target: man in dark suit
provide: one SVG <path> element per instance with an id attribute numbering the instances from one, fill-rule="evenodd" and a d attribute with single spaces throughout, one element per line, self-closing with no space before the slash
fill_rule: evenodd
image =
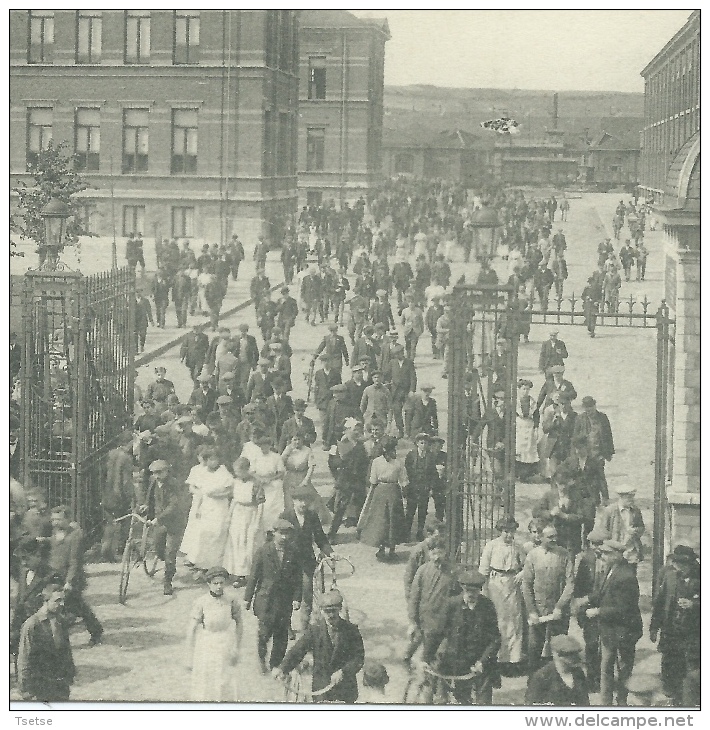
<path id="1" fill-rule="evenodd" d="M 75 669 L 69 637 L 68 626 L 62 612 L 64 598 L 61 585 L 51 582 L 42 589 L 43 604 L 40 609 L 26 620 L 22 626 L 19 643 L 18 664 L 18 685 L 23 700 L 46 702 L 65 702 L 69 700 L 70 689 L 75 677 Z"/>
<path id="2" fill-rule="evenodd" d="M 564 365 L 564 361 L 568 356 L 567 348 L 564 342 L 558 338 L 558 331 L 553 329 L 550 333 L 549 339 L 542 344 L 539 360 L 539 371 L 547 374 L 548 368 L 559 365 Z"/>
<path id="3" fill-rule="evenodd" d="M 379 349 L 373 339 L 375 329 L 373 325 L 367 323 L 362 330 L 362 336 L 356 340 L 353 350 L 352 359 L 353 363 L 359 363 L 366 359 L 370 362 L 373 368 L 379 354 Z"/>
<path id="4" fill-rule="evenodd" d="M 258 362 L 259 356 L 259 351 L 256 338 L 248 333 L 249 325 L 243 322 L 239 327 L 240 334 L 237 343 L 237 349 L 236 354 L 239 361 L 248 363 L 250 369 L 255 368 Z"/>
<path id="5" fill-rule="evenodd" d="M 141 354 L 144 350 L 147 333 L 148 324 L 153 325 L 154 323 L 150 301 L 144 296 L 142 292 L 136 292 L 135 315 L 135 329 L 136 352 Z"/>
<path id="6" fill-rule="evenodd" d="M 186 334 L 183 340 L 180 351 L 180 359 L 189 370 L 191 379 L 196 380 L 204 365 L 209 347 L 209 339 L 207 335 L 201 331 L 200 325 L 195 325 L 192 332 Z"/>
<path id="7" fill-rule="evenodd" d="M 411 530 L 415 513 L 417 513 L 417 528 L 416 539 L 421 542 L 424 538 L 424 527 L 431 491 L 437 478 L 435 459 L 428 446 L 429 439 L 427 434 L 422 432 L 416 435 L 414 439 L 415 448 L 405 456 L 405 467 L 409 481 L 406 491 L 406 508 L 405 515 L 407 530 L 407 537 L 409 537 Z"/>
<path id="8" fill-rule="evenodd" d="M 284 450 L 294 436 L 299 433 L 304 434 L 304 442 L 307 446 L 311 446 L 316 440 L 317 436 L 314 421 L 305 415 L 307 403 L 302 399 L 295 399 L 293 402 L 293 416 L 284 422 L 281 430 L 281 434 L 278 446 L 279 453 L 283 453 Z"/>
<path id="9" fill-rule="evenodd" d="M 492 601 L 480 593 L 486 579 L 476 570 L 465 570 L 458 573 L 457 580 L 462 590 L 460 597 L 451 600 L 444 619 L 445 629 L 444 638 L 437 650 L 437 671 L 447 675 L 462 675 L 474 672 L 475 676 L 469 680 L 456 682 L 453 693 L 458 702 L 464 705 L 492 705 L 492 687 L 500 687 L 500 677 L 497 666 L 497 656 L 501 643 L 501 639 L 496 612 Z"/>
<path id="10" fill-rule="evenodd" d="M 64 599 L 69 612 L 84 620 L 85 626 L 90 635 L 89 645 L 94 646 L 101 643 L 103 627 L 82 595 L 85 587 L 83 531 L 69 521 L 67 508 L 61 505 L 51 509 L 52 535 L 49 539 L 50 550 L 49 555 L 49 563 L 51 570 L 59 576 L 63 582 Z"/>
<path id="11" fill-rule="evenodd" d="M 438 413 L 436 400 L 431 397 L 433 386 L 427 385 L 421 387 L 422 395 L 412 395 L 411 409 L 405 419 L 405 428 L 409 437 L 417 433 L 422 432 L 432 435 L 438 435 Z"/>
<path id="12" fill-rule="evenodd" d="M 364 379 L 364 365 L 353 363 L 351 370 L 352 375 L 351 379 L 345 382 L 348 402 L 352 405 L 359 409 L 363 394 L 367 384 Z"/>
<path id="13" fill-rule="evenodd" d="M 245 602 L 247 610 L 253 609 L 259 621 L 257 647 L 261 671 L 265 674 L 269 671 L 266 661 L 267 646 L 270 638 L 272 645 L 269 665 L 272 669 L 280 665 L 286 651 L 292 611 L 299 609 L 302 596 L 302 569 L 292 544 L 294 529 L 293 523 L 280 517 L 273 526 L 274 535 L 273 540 L 266 543 L 256 552 L 251 572 L 245 590 Z"/>
<path id="14" fill-rule="evenodd" d="M 530 679 L 525 698 L 525 705 L 579 706 L 589 707 L 589 693 L 587 687 L 587 680 L 582 670 L 581 647 L 575 639 L 565 634 L 561 634 L 552 637 L 550 641 L 553 661 L 535 672 Z"/>
<path id="15" fill-rule="evenodd" d="M 287 385 L 282 379 L 273 379 L 272 384 L 273 394 L 266 399 L 266 407 L 271 416 L 270 421 L 273 421 L 274 427 L 274 444 L 279 444 L 284 423 L 292 417 L 294 412 L 292 398 L 286 393 Z"/>
<path id="16" fill-rule="evenodd" d="M 217 391 L 212 387 L 210 375 L 202 374 L 198 377 L 199 385 L 192 392 L 188 400 L 188 405 L 193 406 L 197 406 L 200 419 L 204 422 L 209 414 L 215 410 L 216 401 L 218 396 Z"/>
<path id="17" fill-rule="evenodd" d="M 577 393 L 571 381 L 567 380 L 563 377 L 565 370 L 564 365 L 558 365 L 548 368 L 545 382 L 542 387 L 537 400 L 536 409 L 542 413 L 547 406 L 550 405 L 552 395 L 556 393 L 568 395 L 570 403 L 577 398 Z"/>
<path id="18" fill-rule="evenodd" d="M 314 399 L 316 406 L 324 417 L 332 397 L 331 387 L 341 384 L 342 380 L 342 376 L 341 371 L 335 368 L 335 363 L 325 353 L 320 356 L 321 363 L 323 363 L 322 367 L 314 372 Z"/>
<path id="19" fill-rule="evenodd" d="M 562 393 L 553 393 L 551 403 L 542 413 L 541 425 L 545 437 L 540 448 L 540 457 L 548 460 L 548 474 L 554 474 L 558 465 L 566 461 L 572 453 L 572 440 L 577 414 L 572 408 L 569 395 Z"/>
<path id="20" fill-rule="evenodd" d="M 313 355 L 312 363 L 324 352 L 327 354 L 333 364 L 335 370 L 342 372 L 343 360 L 347 366 L 350 362 L 347 348 L 344 337 L 338 334 L 338 323 L 332 323 L 327 326 L 331 334 L 326 335 Z"/>
<path id="21" fill-rule="evenodd" d="M 403 346 L 398 344 L 392 348 L 393 358 L 389 365 L 388 372 L 384 374 L 384 382 L 389 385 L 392 396 L 392 403 L 394 419 L 400 435 L 404 435 L 403 408 L 409 394 L 415 392 L 417 387 L 417 379 L 415 367 L 413 361 L 405 356 Z"/>
<path id="22" fill-rule="evenodd" d="M 48 562 L 49 546 L 46 542 L 41 542 L 36 538 L 27 536 L 21 539 L 17 551 L 21 564 L 18 582 L 17 593 L 10 623 L 10 642 L 11 654 L 17 656 L 19 648 L 21 625 L 31 616 L 39 610 L 44 602 L 42 595 L 43 589 L 51 583 L 58 583 L 61 579 L 50 567 Z"/>
<path id="23" fill-rule="evenodd" d="M 684 545 L 677 545 L 660 573 L 657 592 L 654 598 L 650 627 L 650 638 L 654 643 L 660 638 L 658 648 L 661 653 L 661 676 L 665 694 L 672 698 L 675 706 L 688 706 L 683 703 L 683 686 L 685 678 L 700 661 L 700 567 L 696 553 L 692 548 Z"/>
<path id="24" fill-rule="evenodd" d="M 606 540 L 601 547 L 604 561 L 608 569 L 599 589 L 590 596 L 590 608 L 586 608 L 586 617 L 598 620 L 601 643 L 601 705 L 612 706 L 616 687 L 617 706 L 626 706 L 628 691 L 626 685 L 633 671 L 636 645 L 643 632 L 642 622 L 639 604 L 640 594 L 638 582 L 635 572 L 623 556 L 625 545 L 615 540 Z"/>
<path id="25" fill-rule="evenodd" d="M 308 624 L 313 602 L 313 578 L 317 563 L 314 551 L 314 544 L 323 555 L 331 555 L 333 551 L 329 541 L 324 532 L 318 515 L 311 509 L 312 495 L 311 488 L 296 488 L 291 494 L 293 506 L 281 515 L 294 526 L 292 540 L 292 548 L 301 566 L 303 573 L 303 590 L 302 603 L 305 610 L 304 625 Z"/>
<path id="26" fill-rule="evenodd" d="M 365 657 L 363 641 L 359 629 L 353 624 L 340 617 L 343 596 L 337 591 L 330 591 L 321 598 L 321 607 L 325 618 L 308 627 L 301 638 L 293 645 L 278 668 L 273 673 L 278 680 L 296 667 L 309 651 L 313 655 L 313 671 L 312 688 L 314 692 L 333 685 L 329 691 L 313 698 L 315 703 L 338 702 L 354 705 L 358 697 L 357 674 L 363 666 Z"/>
<path id="27" fill-rule="evenodd" d="M 573 435 L 573 443 L 580 443 L 586 445 L 586 460 L 585 471 L 595 479 L 599 493 L 606 504 L 608 497 L 608 486 L 604 472 L 605 462 L 610 461 L 615 453 L 612 431 L 608 417 L 596 409 L 596 400 L 590 396 L 585 396 L 582 400 L 583 412 L 576 417 Z"/>
<path id="28" fill-rule="evenodd" d="M 585 648 L 585 658 L 586 674 L 590 692 L 597 693 L 600 688 L 600 669 L 601 653 L 598 621 L 587 617 L 585 611 L 589 604 L 589 596 L 598 591 L 606 574 L 606 565 L 602 559 L 601 546 L 604 541 L 609 539 L 609 534 L 600 528 L 595 528 L 587 536 L 588 547 L 582 551 L 577 562 L 575 574 L 573 596 L 573 603 L 576 607 L 578 624 L 582 630 Z"/>

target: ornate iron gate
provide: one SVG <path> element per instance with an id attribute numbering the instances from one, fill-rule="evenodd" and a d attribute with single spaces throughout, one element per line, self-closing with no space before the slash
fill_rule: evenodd
<path id="1" fill-rule="evenodd" d="M 89 277 L 67 270 L 26 272 L 24 283 L 23 298 L 24 351 L 21 378 L 23 479 L 26 486 L 38 488 L 46 496 L 50 505 L 67 504 L 73 516 L 85 530 L 92 530 L 101 524 L 102 489 L 105 482 L 105 457 L 121 432 L 130 427 L 133 412 L 135 283 L 133 272 L 123 269 Z"/>
<path id="2" fill-rule="evenodd" d="M 494 527 L 499 518 L 515 508 L 515 408 L 517 373 L 518 337 L 505 337 L 515 312 L 515 290 L 511 287 L 458 285 L 454 289 L 451 304 L 447 370 L 449 379 L 448 450 L 448 471 L 450 483 L 448 506 L 450 552 L 462 563 L 477 563 L 484 544 L 494 536 Z"/>
<path id="3" fill-rule="evenodd" d="M 518 319 L 523 311 L 523 301 L 512 287 L 459 285 L 452 293 L 447 363 L 449 382 L 448 463 L 449 484 L 448 515 L 451 555 L 462 563 L 477 563 L 484 544 L 493 537 L 496 522 L 505 512 L 515 512 L 515 421 L 517 390 Z M 616 311 L 596 313 L 596 327 L 657 328 L 656 447 L 654 490 L 653 574 L 655 587 L 657 574 L 665 559 L 665 532 L 668 521 L 666 483 L 672 457 L 668 452 L 672 427 L 672 394 L 674 350 L 674 323 L 664 300 L 656 314 L 649 313 L 651 302 L 630 297 L 620 302 Z M 531 323 L 554 325 L 585 325 L 586 319 L 582 299 L 573 296 L 550 301 L 550 308 L 529 308 L 526 313 Z M 498 400 L 494 397 L 499 388 L 502 398 Z"/>

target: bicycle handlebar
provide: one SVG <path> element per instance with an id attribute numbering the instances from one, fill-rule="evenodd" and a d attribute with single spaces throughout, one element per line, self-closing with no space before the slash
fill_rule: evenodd
<path id="1" fill-rule="evenodd" d="M 425 672 L 440 679 L 448 681 L 461 681 L 475 678 L 478 673 L 471 671 L 470 673 L 463 675 L 444 675 L 439 673 L 435 670 L 427 662 L 422 662 L 421 667 Z"/>
<path id="2" fill-rule="evenodd" d="M 314 573 L 315 576 L 323 564 L 328 564 L 332 563 L 331 568 L 333 571 L 335 568 L 335 562 L 342 561 L 348 563 L 352 571 L 350 575 L 354 575 L 356 570 L 354 564 L 346 557 L 333 553 L 330 555 L 323 555 L 318 559 Z"/>
<path id="3" fill-rule="evenodd" d="M 127 514 L 113 520 L 114 523 L 117 523 L 126 519 L 131 518 L 135 518 L 139 521 L 145 524 L 149 524 L 151 521 L 136 512 L 131 513 Z"/>

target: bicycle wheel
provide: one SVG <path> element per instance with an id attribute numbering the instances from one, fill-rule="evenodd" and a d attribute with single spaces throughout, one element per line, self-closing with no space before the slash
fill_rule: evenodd
<path id="1" fill-rule="evenodd" d="M 134 541 L 130 535 L 125 544 L 121 565 L 121 572 L 119 588 L 119 603 L 125 604 L 131 570 L 138 560 Z"/>
<path id="2" fill-rule="evenodd" d="M 153 529 L 148 525 L 144 525 L 141 543 L 141 548 L 142 564 L 145 572 L 148 577 L 153 578 L 158 571 L 160 566 L 160 561 L 156 547 L 154 538 Z"/>

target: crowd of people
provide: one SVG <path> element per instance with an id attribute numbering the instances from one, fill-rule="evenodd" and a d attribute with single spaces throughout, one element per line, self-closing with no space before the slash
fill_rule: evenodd
<path id="1" fill-rule="evenodd" d="M 478 283 L 498 283 L 498 277 L 470 222 L 483 203 L 495 208 L 503 226 L 498 254 L 508 261 L 508 281 L 521 293 L 519 315 L 493 338 L 495 352 L 486 353 L 498 389 L 507 375 L 500 366 L 512 338 L 528 340 L 532 309 L 549 307 L 552 286 L 560 299 L 567 274 L 565 231 L 552 232 L 556 215 L 567 221 L 568 200 L 526 198 L 520 191 L 488 191 L 477 197 L 456 184 L 398 179 L 340 211 L 333 204 L 305 207 L 287 230 L 280 255 L 286 284 L 274 300 L 264 266 L 269 245 L 261 238 L 254 251 L 256 274 L 249 284 L 261 343 L 243 322 L 236 332 L 217 323 L 230 275 L 234 281 L 245 252 L 236 235 L 227 247 L 205 245 L 199 257 L 175 240 L 161 246 L 151 291 L 157 327 L 163 327 L 171 295 L 179 327 L 185 327 L 187 313 L 210 312 L 213 337 L 198 324 L 183 336 L 179 357 L 195 387 L 182 404 L 164 366 L 155 366 L 155 379 L 144 391 L 137 387 L 135 426 L 108 455 L 104 499 L 103 560 L 119 561 L 129 522 L 116 520 L 134 510 L 153 524 L 165 566 L 163 592 L 171 596 L 178 568 L 208 589 L 194 604 L 186 631 L 194 700 L 205 701 L 245 700 L 235 677 L 245 609 L 258 617 L 257 654 L 261 671 L 282 679 L 309 653 L 313 656 L 313 690 L 323 702 L 356 702 L 361 669 L 369 688 L 382 694 L 387 675 L 383 667 L 366 659 L 359 628 L 341 616 L 343 597 L 335 590 L 322 595 L 315 610 L 312 578 L 319 556 L 329 556 L 345 530 L 373 549 L 376 561 L 393 562 L 398 545 L 415 542 L 404 577 L 409 629 L 404 661 L 412 666 L 410 701 L 437 701 L 447 675 L 459 676 L 451 694 L 462 704 L 492 704 L 503 677 L 528 676 L 526 704 L 590 705 L 589 695 L 600 691 L 601 704 L 627 704 L 636 644 L 642 633 L 636 565 L 642 560 L 643 520 L 630 488 L 618 488 L 612 501 L 603 468 L 615 452 L 610 422 L 591 396 L 581 398 L 581 413 L 572 408 L 579 393 L 564 375 L 568 349 L 554 329 L 540 351 L 541 390 L 535 399 L 532 381 L 520 378 L 515 402 L 517 479 L 522 483 L 549 483 L 549 489 L 534 507 L 528 544 L 516 541 L 516 518 L 509 514 L 496 525 L 499 536 L 484 546 L 479 566 L 450 564 L 446 531 L 447 456 L 439 428 L 435 384 L 418 382 L 425 334 L 432 354 L 447 373 L 453 252 L 460 248 L 480 263 Z M 75 672 L 63 609 L 83 619 L 94 646 L 101 643 L 103 628 L 84 598 L 83 535 L 63 505 L 48 510 L 44 495 L 16 486 L 13 574 L 20 586 L 12 615 L 11 646 L 24 699 L 67 700 Z M 699 562 L 692 549 L 679 545 L 664 568 L 649 633 L 663 654 L 662 688 L 674 704 L 693 704 L 698 684 Z M 298 320 L 328 329 L 310 359 L 306 399 L 293 398 L 292 331 Z M 332 489 L 327 501 L 315 487 L 316 449 L 325 450 Z M 148 298 L 138 294 L 136 339 L 141 352 L 153 314 Z M 503 400 L 497 399 L 498 421 L 479 411 L 474 417 L 496 447 Z M 132 239 L 125 255 L 130 266 L 144 265 L 141 239 Z M 609 290 L 596 278 L 588 298 L 598 310 Z M 600 273 L 616 267 L 613 250 L 600 251 Z M 583 631 L 584 647 L 567 633 L 573 617 Z M 641 257 L 634 253 L 638 275 L 643 280 Z M 627 272 L 625 246 L 617 258 Z M 302 607 L 300 628 L 292 615 Z"/>

